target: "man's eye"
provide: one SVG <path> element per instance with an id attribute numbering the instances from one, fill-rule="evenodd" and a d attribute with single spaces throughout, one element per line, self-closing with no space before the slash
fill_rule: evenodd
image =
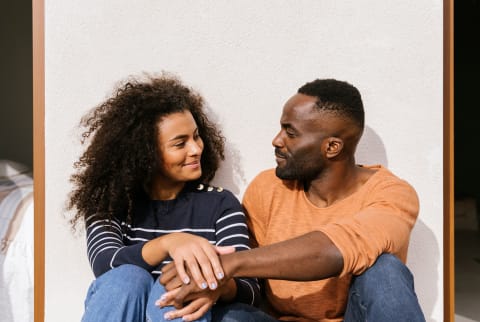
<path id="1" fill-rule="evenodd" d="M 291 131 L 287 130 L 286 133 L 288 137 L 295 137 L 296 136 L 295 132 L 290 130 Z"/>

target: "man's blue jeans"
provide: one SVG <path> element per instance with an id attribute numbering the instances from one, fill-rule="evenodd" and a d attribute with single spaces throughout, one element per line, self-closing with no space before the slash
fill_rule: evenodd
<path id="1" fill-rule="evenodd" d="M 344 318 L 346 322 L 374 321 L 389 322 L 406 321 L 410 322 L 425 321 L 423 314 L 414 291 L 413 276 L 407 267 L 393 255 L 384 254 L 379 257 L 374 265 L 363 274 L 354 278 L 350 289 L 348 302 Z M 151 322 L 165 321 L 162 315 L 173 308 L 160 309 L 153 304 L 159 299 L 164 290 L 158 282 L 154 280 L 148 272 L 134 265 L 123 265 L 104 274 L 94 281 L 89 289 L 85 303 L 85 312 L 82 322 L 142 322 L 146 321 Z M 199 321 L 206 322 L 252 322 L 256 321 L 277 322 L 275 318 L 252 306 L 240 303 L 214 306 L 210 312 Z"/>

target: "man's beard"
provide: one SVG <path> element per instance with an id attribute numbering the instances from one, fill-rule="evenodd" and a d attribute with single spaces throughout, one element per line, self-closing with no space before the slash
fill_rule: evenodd
<path id="1" fill-rule="evenodd" d="M 309 182 L 318 176 L 321 171 L 321 167 L 314 167 L 308 166 L 308 162 L 295 160 L 295 158 L 291 156 L 285 156 L 285 166 L 281 167 L 277 165 L 275 172 L 277 177 L 283 180 L 297 180 L 301 182 Z"/>

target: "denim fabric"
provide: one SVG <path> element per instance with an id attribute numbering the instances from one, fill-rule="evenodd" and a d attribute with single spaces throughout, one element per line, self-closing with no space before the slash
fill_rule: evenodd
<path id="1" fill-rule="evenodd" d="M 408 268 L 394 256 L 389 254 L 384 254 L 379 257 L 374 265 L 362 274 L 352 279 L 345 317 L 345 322 L 357 322 L 364 321 L 373 322 L 382 321 L 395 322 L 399 321 L 418 322 L 426 321 L 424 317 L 414 290 L 413 277 Z M 81 322 L 159 322 L 164 321 L 163 314 L 174 309 L 170 307 L 161 309 L 154 305 L 155 301 L 161 297 L 165 290 L 158 281 L 154 281 L 149 272 L 135 265 L 122 265 L 102 275 L 91 284 L 85 302 L 85 312 Z M 277 320 L 259 309 L 249 305 L 240 303 L 233 303 L 225 305 L 217 304 L 199 321 L 206 322 L 277 322 Z M 182 319 L 176 319 L 170 321 L 182 321 Z"/>
<path id="2" fill-rule="evenodd" d="M 134 265 L 122 265 L 103 274 L 94 281 L 90 285 L 85 302 L 85 311 L 81 322 L 140 322 L 145 321 L 146 305 L 153 282 L 153 277 L 146 270 Z"/>
<path id="3" fill-rule="evenodd" d="M 396 257 L 390 254 L 383 254 L 377 259 L 376 263 L 362 274 L 352 280 L 346 312 L 344 318 L 344 322 L 361 322 L 365 321 L 372 322 L 423 322 L 425 319 L 414 290 L 413 277 L 408 268 Z M 236 303 L 222 307 L 213 307 L 213 322 L 248 322 L 252 321 L 267 322 L 278 322 L 273 318 L 256 308 L 244 304 Z"/>
<path id="4" fill-rule="evenodd" d="M 171 321 L 182 321 L 182 319 L 166 320 L 163 317 L 166 312 L 175 309 L 172 307 L 160 308 L 154 305 L 155 303 L 165 291 L 163 287 L 159 282 L 154 280 L 150 273 L 138 266 L 127 264 L 115 268 L 105 273 L 98 278 L 90 285 L 85 302 L 85 311 L 81 321 L 84 322 L 143 322 L 150 321 L 154 322 Z M 203 318 L 196 321 L 203 322 L 210 322 L 210 310 Z"/>
<path id="5" fill-rule="evenodd" d="M 370 322 L 415 322 L 425 321 L 424 317 L 414 290 L 413 276 L 407 267 L 396 257 L 390 254 L 382 254 L 377 260 L 374 265 L 363 273 L 352 280 L 344 321 L 349 322 L 367 321 Z"/>

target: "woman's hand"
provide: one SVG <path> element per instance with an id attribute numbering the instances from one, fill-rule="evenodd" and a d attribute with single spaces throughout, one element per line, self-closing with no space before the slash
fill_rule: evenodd
<path id="1" fill-rule="evenodd" d="M 185 282 L 185 278 L 182 278 L 178 270 L 176 261 L 165 265 L 162 269 L 162 274 L 160 278 L 160 283 L 168 290 L 173 290 L 181 286 Z M 227 254 L 235 252 L 235 248 L 232 246 L 213 246 L 214 249 L 217 255 Z M 222 278 L 218 278 L 218 282 L 222 279 L 224 274 L 222 268 L 221 275 L 222 273 Z M 188 267 L 188 272 L 185 274 L 191 273 L 190 269 Z M 201 287 L 201 285 L 198 286 Z"/>
<path id="2" fill-rule="evenodd" d="M 166 313 L 165 318 L 170 320 L 176 318 L 181 318 L 185 321 L 193 321 L 198 319 L 205 315 L 210 308 L 214 305 L 220 296 L 221 292 L 221 287 L 214 290 L 200 290 L 196 285 L 192 284 L 190 285 L 184 285 L 179 288 L 175 289 L 164 294 L 155 304 L 161 307 L 176 305 L 176 309 Z M 190 290 L 189 295 L 181 300 L 181 304 L 179 304 L 177 297 L 180 290 L 185 287 Z M 183 305 L 184 302 L 188 304 Z"/>
<path id="3" fill-rule="evenodd" d="M 145 261 L 150 265 L 155 266 L 159 264 L 168 256 L 172 257 L 179 279 L 185 284 L 190 283 L 191 277 L 195 282 L 199 288 L 203 289 L 207 288 L 214 289 L 218 287 L 217 280 L 221 280 L 225 276 L 217 253 L 217 247 L 212 245 L 204 238 L 192 234 L 179 232 L 180 233 L 173 233 L 156 238 L 147 242 L 142 249 L 142 255 Z M 233 249 L 233 246 L 226 249 Z"/>

